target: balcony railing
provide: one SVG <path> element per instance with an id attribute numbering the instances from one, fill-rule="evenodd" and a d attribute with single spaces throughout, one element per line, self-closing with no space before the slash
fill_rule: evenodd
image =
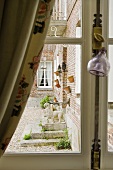
<path id="1" fill-rule="evenodd" d="M 54 10 L 51 18 L 51 20 L 66 20 L 66 16 L 65 16 L 64 12 L 54 12 Z"/>

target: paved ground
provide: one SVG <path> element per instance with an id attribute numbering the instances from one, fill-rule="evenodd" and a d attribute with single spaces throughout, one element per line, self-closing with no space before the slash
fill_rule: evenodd
<path id="1" fill-rule="evenodd" d="M 33 97 L 29 97 L 29 99 L 27 103 L 26 107 L 23 114 L 18 126 L 13 137 L 12 138 L 12 139 L 6 151 L 7 152 L 15 153 L 20 152 L 18 153 L 25 152 L 33 152 L 37 153 L 36 152 L 40 153 L 45 152 L 70 152 L 70 150 L 59 150 L 61 151 L 56 150 L 55 146 L 36 146 L 22 147 L 20 144 L 20 139 L 22 138 L 22 134 L 26 126 L 27 125 L 33 123 L 39 123 L 41 115 L 45 114 L 43 113 L 43 109 L 40 108 L 40 99 L 35 98 Z M 111 146 L 108 142 L 108 150 L 111 152 L 113 152 L 113 146 Z M 110 121 L 113 120 L 113 118 L 112 120 L 110 116 L 109 119 Z M 109 117 L 111 113 L 112 112 L 109 112 Z"/>
<path id="2" fill-rule="evenodd" d="M 40 120 L 41 115 L 44 114 L 43 109 L 40 108 L 39 102 L 40 100 L 36 98 L 30 97 L 28 101 L 25 109 L 18 126 L 13 137 L 12 138 L 10 143 L 8 147 L 7 148 L 6 152 L 16 153 L 20 152 L 18 153 L 28 152 L 26 153 L 31 152 L 35 152 L 36 154 L 36 152 L 40 153 L 45 152 L 50 152 L 48 153 L 53 152 L 51 153 L 56 152 L 68 152 L 71 150 L 56 150 L 55 146 L 33 146 L 23 147 L 20 145 L 20 141 L 22 137 L 22 134 L 26 126 L 27 125 L 32 123 L 36 123 L 38 124 Z"/>

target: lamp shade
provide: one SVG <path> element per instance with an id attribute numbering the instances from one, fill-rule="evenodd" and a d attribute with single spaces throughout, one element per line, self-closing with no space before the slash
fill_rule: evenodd
<path id="1" fill-rule="evenodd" d="M 103 47 L 95 57 L 94 57 L 88 62 L 87 69 L 89 72 L 90 73 L 97 76 L 104 77 L 108 75 L 110 69 L 110 65 L 107 59 L 106 54 L 106 49 Z"/>

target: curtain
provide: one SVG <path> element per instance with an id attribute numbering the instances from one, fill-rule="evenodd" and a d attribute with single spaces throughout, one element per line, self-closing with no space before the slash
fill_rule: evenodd
<path id="1" fill-rule="evenodd" d="M 46 65 L 47 69 L 46 73 L 46 77 L 48 82 L 48 86 L 51 86 L 51 73 L 52 71 L 51 62 L 47 62 Z"/>
<path id="2" fill-rule="evenodd" d="M 38 85 L 43 86 L 44 86 L 44 70 L 42 70 L 42 74 L 40 84 Z"/>
<path id="3" fill-rule="evenodd" d="M 40 86 L 42 79 L 44 72 L 43 74 L 43 69 L 41 69 L 41 66 L 43 66 L 43 62 L 40 62 L 38 72 L 38 86 Z"/>
<path id="4" fill-rule="evenodd" d="M 0 101 L 1 105 L 0 110 L 0 156 L 2 156 L 17 126 L 24 109 L 31 90 L 32 86 L 38 66 L 40 61 L 41 53 L 43 49 L 44 42 L 49 24 L 50 20 L 50 17 L 52 13 L 52 7 L 55 0 L 29 0 L 31 1 L 25 0 L 8 0 L 10 1 L 5 0 L 1 0 L 0 3 Z"/>

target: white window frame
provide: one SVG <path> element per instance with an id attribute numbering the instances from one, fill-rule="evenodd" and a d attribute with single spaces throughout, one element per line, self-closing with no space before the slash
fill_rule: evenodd
<path id="1" fill-rule="evenodd" d="M 51 66 L 51 78 L 50 76 L 51 81 L 51 85 L 50 86 L 48 85 L 49 86 L 43 85 L 45 86 L 40 86 L 38 85 L 39 77 L 38 75 L 40 70 L 37 71 L 37 85 L 39 90 L 45 89 L 43 90 L 48 89 L 52 89 L 52 61 L 41 61 L 40 64 L 43 63 L 44 63 L 44 67 L 45 67 L 44 71 L 44 75 L 45 77 L 45 73 L 47 68 L 46 67 L 46 63 L 50 63 L 51 64 L 50 68 Z M 44 79 L 44 85 L 46 83 L 45 80 L 47 79 Z"/>
<path id="2" fill-rule="evenodd" d="M 75 61 L 76 65 L 75 69 L 76 81 L 75 92 L 76 94 L 80 94 L 81 92 L 81 46 L 80 45 L 78 46 L 77 44 L 76 49 L 76 56 Z"/>
<path id="3" fill-rule="evenodd" d="M 37 154 L 32 153 L 9 154 L 5 154 L 0 160 L 0 165 L 1 169 L 6 170 L 10 170 L 14 169 L 19 170 L 23 170 L 28 169 L 26 170 L 49 169 L 53 170 L 60 169 L 67 169 L 84 170 L 91 169 L 91 145 L 93 144 L 92 140 L 94 137 L 94 93 L 95 77 L 91 75 L 87 72 L 87 64 L 90 59 L 91 59 L 92 51 L 92 26 L 94 17 L 93 16 L 96 10 L 96 0 L 90 1 L 92 0 L 83 0 L 82 7 L 83 5 L 82 21 L 83 19 L 82 25 L 84 29 L 82 31 L 83 35 L 82 38 L 56 38 L 58 37 L 46 39 L 45 43 L 52 44 L 80 44 L 82 47 L 82 65 L 81 76 L 82 74 L 81 80 L 82 78 L 81 85 L 81 110 L 82 114 L 81 121 L 81 127 L 82 135 L 81 133 L 82 140 L 81 144 L 82 148 L 81 147 L 82 151 L 80 154 L 70 153 L 59 153 L 55 154 L 47 153 Z M 106 77 L 105 79 L 101 79 L 100 86 L 100 99 L 102 99 L 102 102 L 100 104 L 100 112 L 102 113 L 100 117 L 100 131 L 99 133 L 101 141 L 101 166 L 103 170 L 108 169 L 113 169 L 113 154 L 107 152 L 106 146 L 107 138 L 107 113 L 106 115 L 107 109 L 107 81 Z M 101 1 L 104 13 L 106 13 L 105 10 L 107 7 L 107 0 L 103 1 Z M 105 22 L 107 18 L 104 18 L 104 26 L 107 25 Z M 104 33 L 106 33 L 106 29 L 105 28 Z M 106 41 L 107 37 L 105 37 Z"/>
<path id="4" fill-rule="evenodd" d="M 113 152 L 108 152 L 108 148 L 107 145 L 108 141 L 107 136 L 108 117 L 107 113 L 108 113 L 107 103 L 108 101 L 108 86 L 107 81 L 108 83 L 108 78 L 105 78 L 101 80 L 100 89 L 100 96 L 102 100 L 103 98 L 103 100 L 100 107 L 100 113 L 101 111 L 100 118 L 100 127 L 101 125 L 100 129 L 101 143 L 101 151 L 102 149 L 101 160 L 102 168 L 105 169 L 113 169 Z M 103 20 L 102 25 L 104 25 L 103 28 L 103 34 L 105 41 L 104 45 L 108 51 L 108 45 L 112 45 L 113 43 L 113 38 L 109 38 L 108 35 L 109 29 L 108 31 L 109 22 L 109 18 L 108 20 L 109 14 L 108 16 L 109 12 L 108 6 L 109 0 L 108 0 L 101 2 L 102 4 L 102 12 L 103 18 L 102 16 Z M 110 64 L 112 64 L 111 62 Z"/>

